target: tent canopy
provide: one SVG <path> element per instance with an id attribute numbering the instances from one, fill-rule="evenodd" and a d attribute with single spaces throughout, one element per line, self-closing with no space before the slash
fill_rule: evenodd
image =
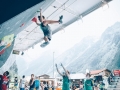
<path id="1" fill-rule="evenodd" d="M 70 79 L 85 79 L 86 77 L 86 75 L 82 73 L 77 73 L 75 74 L 70 74 Z"/>

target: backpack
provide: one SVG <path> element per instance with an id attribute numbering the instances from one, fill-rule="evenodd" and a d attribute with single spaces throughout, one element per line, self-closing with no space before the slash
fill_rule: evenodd
<path id="1" fill-rule="evenodd" d="M 39 80 L 35 80 L 35 87 L 39 87 L 40 85 L 40 81 Z"/>

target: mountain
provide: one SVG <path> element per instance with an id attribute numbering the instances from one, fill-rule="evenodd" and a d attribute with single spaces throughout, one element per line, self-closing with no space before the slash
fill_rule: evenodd
<path id="1" fill-rule="evenodd" d="M 83 38 L 79 43 L 75 45 L 71 48 L 60 55 L 58 57 L 54 58 L 56 64 L 64 63 L 62 64 L 71 72 L 84 72 L 87 70 L 85 69 L 93 70 L 98 69 L 102 69 L 107 68 L 111 70 L 114 69 L 119 69 L 120 67 L 119 61 L 120 59 L 120 22 L 116 22 L 115 24 L 110 27 L 107 28 L 102 35 L 100 39 L 96 42 L 94 42 L 94 40 L 91 36 Z M 29 74 L 33 73 L 36 75 L 47 74 L 52 75 L 53 69 L 53 56 L 51 52 L 47 51 L 45 53 L 36 60 L 35 60 L 30 64 L 28 69 L 27 69 L 22 73 L 26 73 L 26 75 L 31 75 Z"/>
<path id="2" fill-rule="evenodd" d="M 21 73 L 21 74 L 25 74 L 23 73 L 27 72 L 26 75 L 31 75 L 29 74 L 33 73 L 37 75 L 40 75 L 46 73 L 44 74 L 49 74 L 51 75 L 52 70 L 53 72 L 53 52 L 49 50 L 45 52 L 36 60 L 32 61 L 30 65 L 29 66 L 29 67 L 26 71 Z M 87 51 L 87 47 L 88 49 L 94 42 L 93 43 L 94 39 L 93 38 L 89 36 L 89 37 L 84 38 L 83 40 L 70 49 L 58 56 L 59 57 L 54 58 L 56 64 L 57 62 L 58 64 L 62 62 L 65 62 L 62 64 L 67 64 L 68 62 L 73 61 L 77 58 L 74 57 L 77 57 L 82 54 L 86 49 Z M 58 54 L 58 52 L 56 56 L 56 51 L 55 53 L 56 57 Z M 71 56 L 68 56 L 69 55 Z M 66 57 L 67 56 L 69 57 Z M 19 61 L 18 62 L 19 64 Z"/>
<path id="3" fill-rule="evenodd" d="M 103 34 L 102 35 L 99 41 L 98 41 L 92 46 L 88 49 L 79 57 L 78 58 L 78 59 L 67 67 L 68 69 L 69 67 L 70 71 L 83 72 L 87 69 L 92 70 L 98 69 L 102 69 L 107 68 L 111 70 L 114 69 L 118 69 L 120 68 L 120 64 L 118 63 L 120 59 L 120 53 L 119 55 L 120 51 L 120 23 L 118 22 L 116 23 L 112 26 L 107 28 Z"/>

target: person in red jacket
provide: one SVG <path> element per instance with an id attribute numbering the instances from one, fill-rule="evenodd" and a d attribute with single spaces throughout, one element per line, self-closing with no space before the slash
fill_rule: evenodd
<path id="1" fill-rule="evenodd" d="M 7 76 L 9 75 L 9 72 L 7 71 L 2 74 L 4 75 L 0 75 L 0 90 L 7 90 L 7 86 L 8 80 Z"/>

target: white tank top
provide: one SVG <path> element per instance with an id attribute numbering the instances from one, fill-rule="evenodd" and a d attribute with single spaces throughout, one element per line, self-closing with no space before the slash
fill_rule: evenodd
<path id="1" fill-rule="evenodd" d="M 25 79 L 21 79 L 20 84 L 20 88 L 25 88 Z"/>

